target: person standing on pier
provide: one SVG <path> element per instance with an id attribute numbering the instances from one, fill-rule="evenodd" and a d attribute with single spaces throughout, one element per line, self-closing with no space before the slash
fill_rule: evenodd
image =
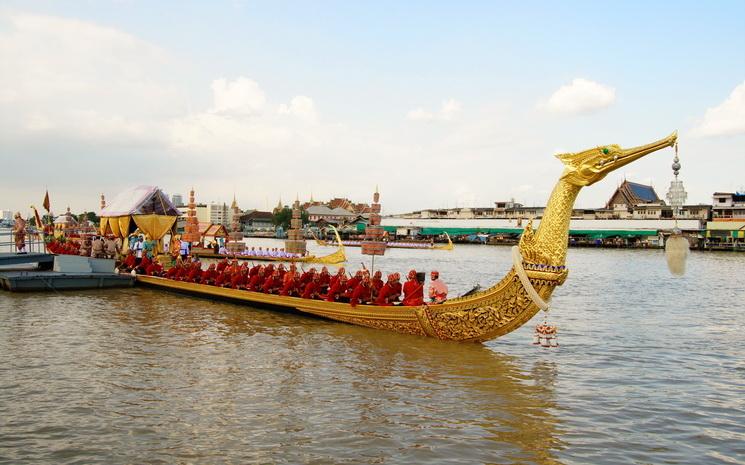
<path id="1" fill-rule="evenodd" d="M 16 212 L 14 218 L 14 222 L 13 233 L 15 237 L 15 241 L 16 253 L 22 254 L 27 253 L 25 248 L 26 246 L 25 242 L 26 230 L 26 222 L 21 216 L 20 212 Z"/>

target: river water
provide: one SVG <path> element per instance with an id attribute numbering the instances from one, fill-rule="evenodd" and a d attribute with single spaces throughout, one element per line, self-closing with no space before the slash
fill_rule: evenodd
<path id="1" fill-rule="evenodd" d="M 459 344 L 401 335 L 302 316 L 141 289 L 30 294 L 0 293 L 0 463 L 25 464 L 211 463 L 518 464 L 745 464 L 745 254 L 692 253 L 685 278 L 671 278 L 667 271 L 662 250 L 570 249 L 568 259 L 569 279 L 554 295 L 550 320 L 559 326 L 561 348 L 545 349 L 531 345 L 532 330 L 540 316 L 516 332 L 484 344 Z M 388 272 L 438 268 L 454 295 L 466 291 L 476 282 L 487 285 L 496 281 L 511 267 L 508 247 L 458 246 L 454 252 L 391 249 L 375 265 Z M 349 270 L 363 260 L 358 249 L 348 248 Z M 332 251 L 312 246 L 318 254 Z"/>

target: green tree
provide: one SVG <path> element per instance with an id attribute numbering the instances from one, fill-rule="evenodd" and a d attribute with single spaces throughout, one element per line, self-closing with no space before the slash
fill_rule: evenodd
<path id="1" fill-rule="evenodd" d="M 290 228 L 290 224 L 292 217 L 292 210 L 287 205 L 284 208 L 274 213 L 272 219 L 272 224 L 276 227 L 281 226 L 285 231 Z M 307 212 L 303 209 L 301 209 L 301 216 L 302 224 L 304 225 L 308 223 L 309 219 Z"/>
<path id="2" fill-rule="evenodd" d="M 85 220 L 90 221 L 94 223 L 95 224 L 99 224 L 100 218 L 93 212 L 85 212 L 78 215 L 77 216 L 78 221 L 80 222 L 87 221 Z"/>

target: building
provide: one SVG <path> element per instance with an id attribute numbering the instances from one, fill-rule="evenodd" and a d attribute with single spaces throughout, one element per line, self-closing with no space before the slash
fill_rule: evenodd
<path id="1" fill-rule="evenodd" d="M 177 207 L 181 207 L 185 206 L 183 199 L 183 196 L 180 194 L 173 194 L 172 197 L 172 203 Z"/>
<path id="2" fill-rule="evenodd" d="M 708 248 L 717 249 L 740 250 L 745 250 L 745 192 L 730 193 L 726 192 L 715 192 L 713 195 L 712 216 L 711 221 L 707 222 L 706 233 L 706 243 Z"/>
<path id="3" fill-rule="evenodd" d="M 308 215 L 308 221 L 312 223 L 322 223 L 338 225 L 344 224 L 357 218 L 359 215 L 341 207 L 331 208 L 325 205 L 316 205 L 308 208 L 306 211 Z"/>
<path id="4" fill-rule="evenodd" d="M 274 226 L 272 221 L 273 217 L 272 212 L 254 210 L 250 210 L 241 215 L 240 220 L 241 229 L 246 232 L 261 230 L 274 230 Z"/>
<path id="5" fill-rule="evenodd" d="M 197 218 L 199 223 L 205 223 L 220 224 L 228 226 L 232 223 L 232 210 L 228 205 L 224 203 L 221 204 L 213 203 L 208 204 L 196 204 L 196 210 Z"/>
<path id="6" fill-rule="evenodd" d="M 745 220 L 745 192 L 728 193 L 726 192 L 716 192 L 713 194 L 712 215 L 712 220 L 723 219 L 741 219 Z"/>
<path id="7" fill-rule="evenodd" d="M 0 221 L 13 221 L 14 214 L 13 211 L 9 210 L 0 210 Z"/>

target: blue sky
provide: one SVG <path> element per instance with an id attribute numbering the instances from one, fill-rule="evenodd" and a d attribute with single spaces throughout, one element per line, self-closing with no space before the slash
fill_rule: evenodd
<path id="1" fill-rule="evenodd" d="M 0 7 L 0 98 L 1 208 L 25 209 L 49 188 L 55 208 L 96 209 L 100 191 L 110 197 L 131 184 L 157 184 L 170 193 L 185 193 L 193 184 L 201 201 L 229 201 L 235 193 L 242 208 L 267 208 L 279 198 L 344 196 L 366 202 L 379 184 L 385 213 L 435 207 L 485 205 L 512 197 L 528 205 L 543 205 L 562 167 L 551 154 L 613 143 L 629 146 L 643 144 L 679 130 L 682 173 L 691 203 L 710 202 L 711 193 L 745 186 L 745 2 L 524 2 L 511 4 L 492 2 L 105 2 L 10 2 Z M 580 194 L 578 206 L 601 207 L 621 179 L 652 183 L 663 197 L 671 178 L 671 150 L 629 166 Z"/>

